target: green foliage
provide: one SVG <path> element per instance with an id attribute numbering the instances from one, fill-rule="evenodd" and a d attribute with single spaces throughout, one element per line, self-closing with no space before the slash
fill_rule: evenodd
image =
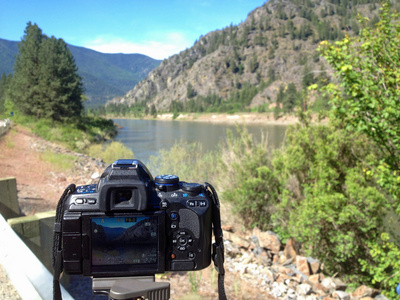
<path id="1" fill-rule="evenodd" d="M 25 34 L 19 45 L 19 52 L 16 58 L 14 67 L 15 71 L 12 80 L 10 92 L 10 99 L 21 113 L 39 118 L 48 118 L 57 121 L 68 121 L 79 118 L 83 109 L 83 105 L 81 99 L 83 92 L 81 77 L 77 74 L 77 68 L 74 60 L 64 41 L 53 37 L 49 38 L 43 34 L 40 28 L 36 24 L 32 25 L 29 21 L 25 30 Z"/>
<path id="2" fill-rule="evenodd" d="M 116 130 L 112 121 L 93 117 L 86 117 L 77 123 L 65 124 L 66 123 L 57 122 L 47 119 L 42 119 L 38 120 L 34 117 L 30 117 L 17 114 L 14 118 L 14 121 L 31 129 L 35 133 L 47 140 L 62 143 L 72 150 L 83 151 L 92 143 L 97 143 L 108 139 L 116 134 Z"/>
<path id="3" fill-rule="evenodd" d="M 6 110 L 5 105 L 7 93 L 10 85 L 11 79 L 12 78 L 11 75 L 8 75 L 8 76 L 4 73 L 3 73 L 0 79 L 0 114 L 3 114 Z"/>
<path id="4" fill-rule="evenodd" d="M 227 139 L 227 143 L 223 148 L 221 155 L 222 166 L 224 174 L 223 178 L 230 178 L 229 182 L 223 182 L 223 197 L 224 199 L 233 203 L 233 208 L 244 220 L 250 227 L 258 226 L 263 229 L 271 229 L 270 222 L 271 215 L 279 193 L 279 185 L 272 171 L 268 166 L 269 162 L 267 149 L 263 143 L 257 144 L 253 141 L 252 137 L 247 131 L 245 127 L 237 127 L 239 136 L 235 137 L 232 132 L 228 132 Z"/>
<path id="5" fill-rule="evenodd" d="M 400 95 L 399 85 L 400 81 L 400 54 L 398 46 L 400 42 L 400 29 L 399 14 L 390 12 L 390 3 L 386 2 L 382 4 L 380 16 L 381 20 L 374 28 L 364 27 L 358 37 L 347 37 L 333 45 L 326 42 L 321 43 L 320 50 L 336 73 L 339 82 L 329 84 L 322 89 L 330 94 L 333 107 L 332 116 L 338 124 L 345 124 L 347 128 L 356 130 L 366 134 L 374 141 L 383 157 L 379 164 L 371 170 L 377 177 L 384 188 L 389 190 L 394 197 L 400 200 L 400 126 L 400 113 L 398 102 Z M 360 22 L 365 25 L 367 19 L 363 18 Z"/>
<path id="6" fill-rule="evenodd" d="M 174 145 L 171 149 L 162 149 L 157 156 L 151 156 L 148 166 L 151 171 L 155 174 L 177 174 L 182 180 L 190 182 L 202 182 L 206 181 L 215 182 L 218 177 L 219 171 L 217 165 L 218 158 L 216 154 L 212 152 L 204 153 L 201 144 L 195 143 L 188 143 L 181 141 Z"/>
<path id="7" fill-rule="evenodd" d="M 87 152 L 89 156 L 96 158 L 100 158 L 106 163 L 110 164 L 115 161 L 119 159 L 131 159 L 135 157 L 132 151 L 124 146 L 121 142 L 113 141 L 114 142 L 103 144 L 96 144 L 89 147 Z"/>
<path id="8" fill-rule="evenodd" d="M 320 125 L 307 127 L 296 126 L 287 132 L 286 147 L 274 155 L 272 162 L 273 167 L 282 189 L 280 200 L 273 218 L 277 231 L 283 237 L 293 237 L 302 242 L 309 254 L 324 260 L 326 269 L 332 272 L 336 271 L 342 274 L 354 274 L 358 264 L 358 259 L 368 257 L 368 249 L 365 243 L 375 241 L 382 225 L 382 221 L 388 201 L 371 178 L 365 175 L 364 170 L 370 162 L 376 159 L 373 148 L 364 136 L 343 130 L 338 130 L 331 126 L 324 126 Z"/>
<path id="9" fill-rule="evenodd" d="M 384 295 L 390 299 L 398 299 L 398 296 L 394 288 L 400 283 L 400 248 L 393 243 L 389 241 L 389 235 L 382 232 L 381 239 L 377 244 L 376 242 L 368 244 L 372 258 L 370 261 L 360 259 L 360 263 L 363 271 L 367 272 L 371 278 L 371 283 L 378 288 L 382 289 Z"/>

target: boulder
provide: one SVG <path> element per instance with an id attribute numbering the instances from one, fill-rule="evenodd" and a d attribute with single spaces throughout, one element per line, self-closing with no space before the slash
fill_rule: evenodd
<path id="1" fill-rule="evenodd" d="M 310 268 L 307 258 L 302 256 L 297 255 L 296 258 L 296 268 L 303 274 L 307 276 L 311 275 Z"/>
<path id="2" fill-rule="evenodd" d="M 286 258 L 287 259 L 294 258 L 299 254 L 300 248 L 300 244 L 297 242 L 296 242 L 294 238 L 290 238 L 287 243 L 284 249 L 284 254 Z"/>
<path id="3" fill-rule="evenodd" d="M 350 300 L 350 295 L 347 293 L 343 291 L 336 291 L 334 292 L 333 292 L 332 296 L 337 299 L 342 300 Z"/>
<path id="4" fill-rule="evenodd" d="M 348 286 L 339 279 L 337 278 L 326 277 L 328 278 L 324 278 L 321 283 L 325 288 L 331 291 L 338 290 L 345 291 L 347 287 Z"/>
<path id="5" fill-rule="evenodd" d="M 353 292 L 352 295 L 355 298 L 359 299 L 367 297 L 369 297 L 373 298 L 379 294 L 379 291 L 373 288 L 367 287 L 369 286 L 362 285 Z"/>
<path id="6" fill-rule="evenodd" d="M 282 245 L 280 240 L 277 234 L 271 231 L 261 231 L 257 229 L 256 229 L 254 230 L 253 231 L 253 235 L 257 237 L 258 237 L 259 245 L 264 248 L 267 249 L 274 254 L 278 254 L 281 249 Z"/>

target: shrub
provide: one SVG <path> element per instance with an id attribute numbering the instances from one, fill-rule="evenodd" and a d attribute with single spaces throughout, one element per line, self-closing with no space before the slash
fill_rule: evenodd
<path id="1" fill-rule="evenodd" d="M 224 199 L 233 203 L 234 210 L 242 216 L 247 224 L 252 227 L 257 226 L 263 229 L 268 229 L 271 227 L 270 220 L 271 213 L 276 202 L 279 191 L 278 183 L 270 167 L 268 152 L 264 142 L 258 144 L 254 142 L 251 135 L 247 131 L 245 127 L 237 127 L 238 136 L 236 138 L 232 132 L 228 132 L 227 144 L 223 148 L 221 155 L 221 162 L 224 175 L 220 179 L 226 181 L 220 184 L 223 189 L 222 195 Z M 225 180 L 229 177 L 229 181 Z"/>
<path id="2" fill-rule="evenodd" d="M 147 165 L 153 174 L 174 174 L 180 177 L 181 180 L 202 183 L 206 181 L 215 182 L 218 176 L 217 161 L 218 155 L 214 152 L 204 153 L 201 144 L 197 143 L 189 143 L 181 141 L 173 146 L 170 150 L 165 149 L 161 149 L 157 157 L 153 156 L 150 157 L 150 163 Z"/>
<path id="3" fill-rule="evenodd" d="M 398 299 L 398 296 L 395 290 L 400 281 L 400 248 L 393 243 L 389 241 L 389 236 L 386 232 L 381 235 L 381 240 L 377 243 L 369 243 L 368 245 L 372 259 L 371 261 L 364 260 L 360 260 L 360 264 L 362 265 L 362 270 L 367 272 L 370 277 L 370 281 L 377 287 L 383 290 L 383 294 L 390 299 Z"/>
<path id="4" fill-rule="evenodd" d="M 280 151 L 275 153 L 272 163 L 276 176 L 279 180 L 282 189 L 273 219 L 276 230 L 283 237 L 291 236 L 302 242 L 308 254 L 320 258 L 329 272 L 339 272 L 343 275 L 348 274 L 359 274 L 359 258 L 365 259 L 369 258 L 367 243 L 375 241 L 381 230 L 383 217 L 390 203 L 373 179 L 368 176 L 367 171 L 370 165 L 379 160 L 374 154 L 374 149 L 363 135 L 322 125 L 305 127 L 298 125 L 287 132 L 286 146 Z"/>
<path id="5" fill-rule="evenodd" d="M 97 144 L 90 146 L 87 152 L 89 156 L 102 159 L 106 163 L 112 164 L 111 163 L 118 159 L 123 159 L 134 158 L 134 154 L 131 150 L 127 148 L 120 142 L 112 141 L 114 142 L 108 143 L 103 145 Z"/>

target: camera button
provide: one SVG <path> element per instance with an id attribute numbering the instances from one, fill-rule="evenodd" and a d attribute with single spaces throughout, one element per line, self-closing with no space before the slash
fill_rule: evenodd
<path id="1" fill-rule="evenodd" d="M 91 205 L 96 204 L 97 201 L 95 200 L 97 199 L 89 198 L 87 200 L 88 205 L 89 204 L 93 204 Z"/>
<path id="2" fill-rule="evenodd" d="M 175 220 L 174 221 L 178 219 L 178 214 L 175 212 L 171 212 L 170 216 L 171 220 Z"/>
<path id="3" fill-rule="evenodd" d="M 185 251 L 186 249 L 186 247 L 184 246 L 179 246 L 176 248 L 180 251 Z"/>
<path id="4" fill-rule="evenodd" d="M 78 204 L 84 204 L 85 200 L 86 199 L 81 198 L 77 198 L 76 200 L 75 198 L 75 203 Z"/>
<path id="5" fill-rule="evenodd" d="M 188 200 L 187 202 L 187 206 L 190 207 L 195 207 L 196 205 L 196 201 L 192 200 Z"/>
<path id="6" fill-rule="evenodd" d="M 169 206 L 169 202 L 165 200 L 162 200 L 160 203 L 160 208 L 163 209 L 167 209 Z"/>
<path id="7" fill-rule="evenodd" d="M 206 207 L 207 206 L 207 202 L 204 200 L 199 200 L 201 201 L 197 201 L 198 206 L 202 207 Z"/>
<path id="8" fill-rule="evenodd" d="M 194 252 L 189 252 L 188 254 L 188 258 L 191 260 L 195 259 L 196 255 Z"/>
<path id="9" fill-rule="evenodd" d="M 179 237 L 178 241 L 179 245 L 184 246 L 185 246 L 188 242 L 186 237 Z"/>
<path id="10" fill-rule="evenodd" d="M 176 229 L 178 227 L 177 223 L 172 223 L 171 225 L 171 229 Z"/>

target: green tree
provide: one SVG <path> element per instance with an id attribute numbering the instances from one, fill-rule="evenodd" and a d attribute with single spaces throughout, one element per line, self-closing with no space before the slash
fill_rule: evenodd
<path id="1" fill-rule="evenodd" d="M 12 81 L 12 91 L 10 94 L 11 99 L 14 103 L 17 110 L 24 114 L 34 116 L 38 118 L 49 118 L 53 120 L 62 121 L 68 120 L 72 118 L 79 117 L 83 109 L 82 100 L 83 88 L 82 79 L 78 74 L 76 65 L 73 56 L 62 39 L 57 39 L 54 37 L 48 38 L 37 25 L 29 22 L 25 30 L 25 34 L 18 46 L 19 50 L 14 67 L 14 75 Z"/>
<path id="2" fill-rule="evenodd" d="M 152 103 L 150 110 L 150 115 L 154 117 L 155 119 L 157 116 L 157 110 L 154 103 L 153 105 Z"/>
<path id="3" fill-rule="evenodd" d="M 33 115 L 39 118 L 41 117 L 40 105 L 41 101 L 39 90 L 39 83 L 40 71 L 39 62 L 41 44 L 44 37 L 40 28 L 36 24 L 32 25 L 30 21 L 24 31 L 24 35 L 20 43 L 18 44 L 19 52 L 16 57 L 14 67 L 14 71 L 11 94 L 11 98 L 15 105 L 15 108 L 22 113 L 28 115 Z"/>
<path id="4" fill-rule="evenodd" d="M 7 75 L 4 73 L 3 73 L 0 79 L 0 114 L 5 112 L 5 105 L 6 99 L 9 89 L 9 85 L 11 81 L 12 76 L 11 75 Z"/>
<path id="5" fill-rule="evenodd" d="M 78 71 L 73 57 L 66 44 L 62 39 L 58 39 L 51 37 L 43 41 L 41 47 L 39 65 L 40 69 L 39 88 L 39 93 L 41 97 L 41 106 L 43 110 L 42 114 L 44 117 L 59 121 L 67 120 L 75 117 L 79 117 L 83 109 L 82 100 L 83 89 L 82 80 L 76 71 Z"/>

